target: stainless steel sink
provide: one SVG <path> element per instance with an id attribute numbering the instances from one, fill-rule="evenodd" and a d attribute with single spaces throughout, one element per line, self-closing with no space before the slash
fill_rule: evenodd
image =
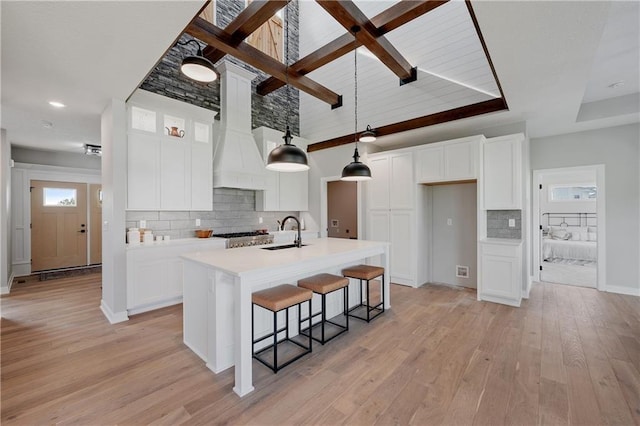
<path id="1" fill-rule="evenodd" d="M 265 247 L 261 247 L 261 249 L 273 251 L 274 250 L 279 250 L 284 249 L 295 248 L 297 247 L 296 244 L 295 244 L 291 243 L 293 244 L 288 244 L 276 246 Z M 302 244 L 302 246 L 306 246 L 306 244 Z"/>

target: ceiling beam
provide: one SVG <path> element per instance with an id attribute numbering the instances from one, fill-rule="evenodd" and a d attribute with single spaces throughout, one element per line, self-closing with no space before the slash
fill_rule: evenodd
<path id="1" fill-rule="evenodd" d="M 289 68 L 287 78 L 287 69 L 285 65 L 268 55 L 244 42 L 234 45 L 230 35 L 221 29 L 201 18 L 197 18 L 189 24 L 185 30 L 186 33 L 218 49 L 283 81 L 288 81 L 294 87 L 329 104 L 334 108 L 342 105 L 341 96 L 307 77 L 299 75 Z"/>
<path id="2" fill-rule="evenodd" d="M 395 4 L 370 20 L 377 28 L 376 33 L 381 36 L 444 4 L 450 0 L 405 0 Z M 346 33 L 289 66 L 297 73 L 305 75 L 321 67 L 360 46 L 361 42 L 356 41 L 351 33 Z M 257 93 L 264 96 L 285 85 L 285 83 L 273 77 L 270 77 L 257 85 Z"/>
<path id="3" fill-rule="evenodd" d="M 322 7 L 339 23 L 348 31 L 354 32 L 357 40 L 363 45 L 403 81 L 407 82 L 415 78 L 415 71 L 412 71 L 412 66 L 386 38 L 377 34 L 377 28 L 355 4 L 349 0 L 338 1 L 332 0 L 316 0 L 318 4 Z"/>
<path id="4" fill-rule="evenodd" d="M 380 137 L 419 128 L 484 114 L 508 109 L 505 101 L 502 97 L 485 101 L 424 116 L 380 127 L 376 127 L 376 136 Z M 308 145 L 307 152 L 311 152 L 353 143 L 354 139 L 354 134 L 348 134 L 339 137 Z"/>
<path id="5" fill-rule="evenodd" d="M 229 35 L 232 42 L 236 46 L 246 39 L 250 35 L 266 22 L 279 10 L 286 6 L 290 0 L 254 0 L 244 9 L 238 14 L 236 18 L 229 23 L 224 30 Z M 203 55 L 213 63 L 215 63 L 223 57 L 227 53 L 208 45 L 203 51 Z"/>

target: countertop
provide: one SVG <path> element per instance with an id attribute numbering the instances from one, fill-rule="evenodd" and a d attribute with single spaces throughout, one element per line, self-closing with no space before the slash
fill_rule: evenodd
<path id="1" fill-rule="evenodd" d="M 515 246 L 522 244 L 523 240 L 521 239 L 516 239 L 496 238 L 485 238 L 480 240 L 480 243 L 495 244 L 499 244 Z"/>
<path id="2" fill-rule="evenodd" d="M 193 252 L 180 257 L 235 275 L 239 275 L 246 272 L 253 272 L 312 261 L 326 257 L 338 256 L 349 252 L 373 250 L 389 245 L 385 242 L 331 238 L 316 238 L 302 241 L 306 245 L 300 248 L 291 248 L 280 250 L 266 250 L 262 248 L 281 244 L 276 244 L 261 246 L 254 246 L 230 249 L 222 249 Z"/>

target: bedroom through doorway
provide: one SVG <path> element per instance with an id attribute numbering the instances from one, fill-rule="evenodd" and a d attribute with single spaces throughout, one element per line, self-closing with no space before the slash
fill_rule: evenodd
<path id="1" fill-rule="evenodd" d="M 604 210 L 601 205 L 596 166 L 534 171 L 534 181 L 537 187 L 538 196 L 537 203 L 538 240 L 537 249 L 538 281 L 594 288 L 598 288 L 598 249 L 604 230 L 599 229 L 599 212 Z"/>

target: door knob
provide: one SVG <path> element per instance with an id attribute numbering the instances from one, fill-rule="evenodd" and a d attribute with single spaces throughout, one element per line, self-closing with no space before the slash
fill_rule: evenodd
<path id="1" fill-rule="evenodd" d="M 80 233 L 84 233 L 87 231 L 83 229 L 84 230 L 77 231 Z"/>

